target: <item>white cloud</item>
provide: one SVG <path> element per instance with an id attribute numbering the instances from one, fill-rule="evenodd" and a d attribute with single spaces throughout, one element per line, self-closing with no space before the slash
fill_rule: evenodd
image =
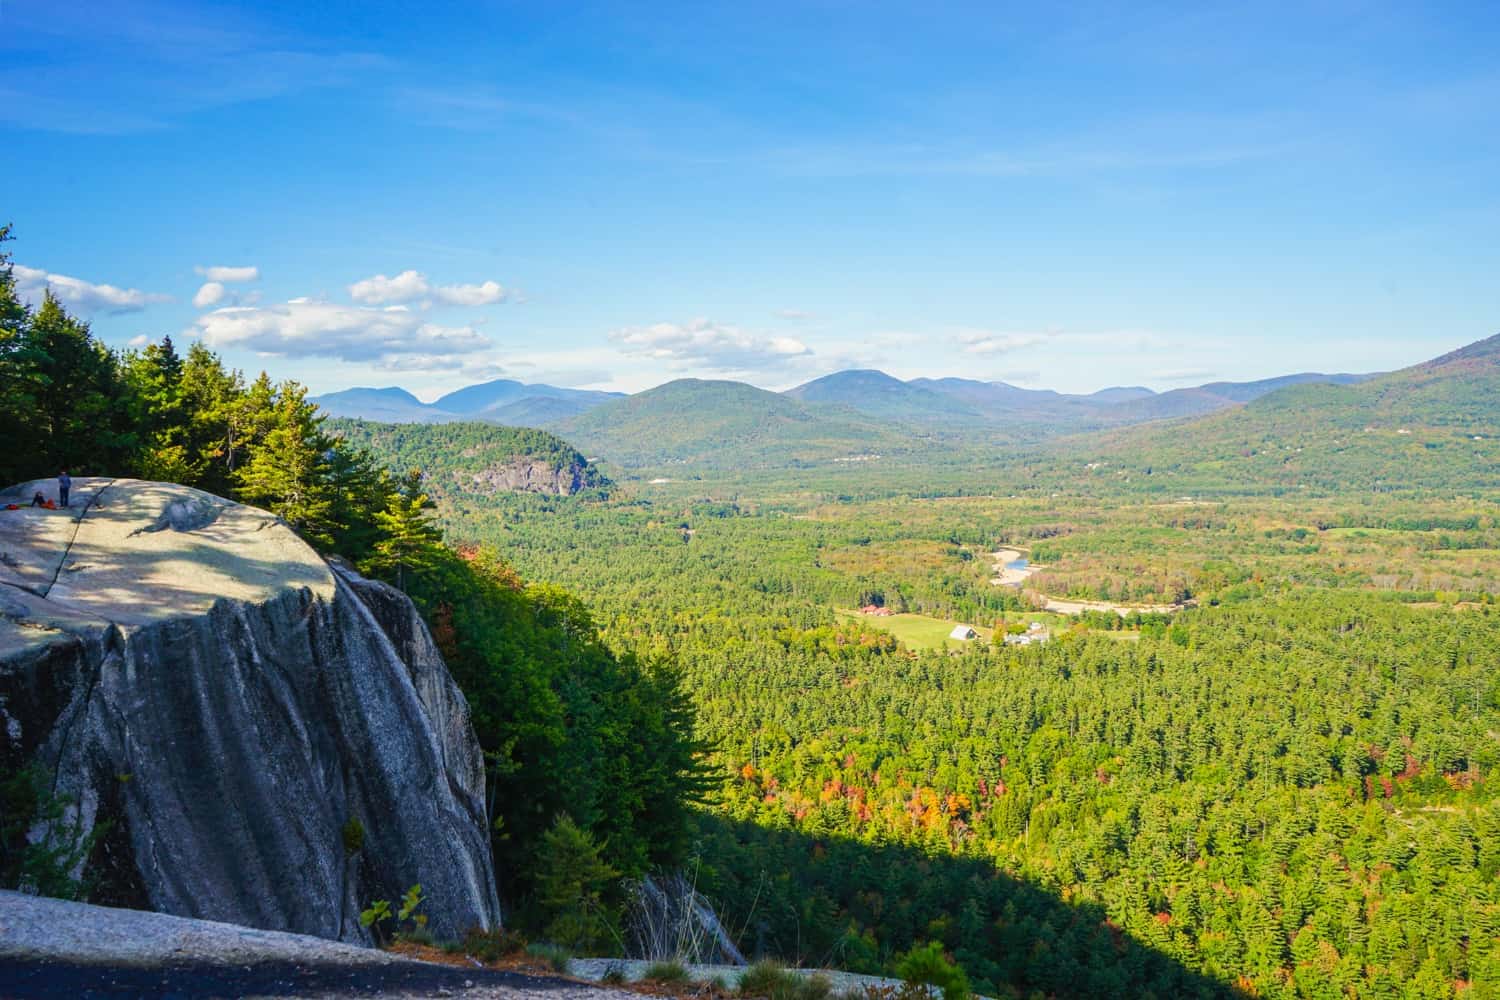
<path id="1" fill-rule="evenodd" d="M 414 270 L 406 270 L 392 278 L 381 274 L 351 284 L 348 288 L 349 295 L 356 301 L 371 305 L 407 301 L 423 297 L 429 293 L 430 286 L 425 276 Z"/>
<path id="2" fill-rule="evenodd" d="M 199 265 L 195 267 L 195 271 L 212 283 L 241 283 L 259 280 L 260 274 L 258 267 L 252 266 Z"/>
<path id="3" fill-rule="evenodd" d="M 300 358 L 322 356 L 353 362 L 378 362 L 389 365 L 402 358 L 445 358 L 489 349 L 490 341 L 470 326 L 446 327 L 425 322 L 418 314 L 405 311 L 366 308 L 320 302 L 301 297 L 283 304 L 261 307 L 238 306 L 218 309 L 199 317 L 192 330 L 211 347 L 254 351 L 265 354 Z"/>
<path id="4" fill-rule="evenodd" d="M 34 303 L 40 300 L 48 287 L 65 306 L 82 313 L 102 312 L 119 313 L 138 311 L 154 303 L 171 301 L 171 296 L 145 292 L 132 288 L 121 288 L 110 284 L 94 283 L 77 278 L 16 264 L 12 267 L 18 294 L 23 300 Z"/>
<path id="5" fill-rule="evenodd" d="M 140 334 L 132 338 L 128 342 L 128 346 L 136 349 L 140 349 L 145 347 L 152 342 L 151 338 L 144 334 Z"/>
<path id="6" fill-rule="evenodd" d="M 369 305 L 427 300 L 455 306 L 476 306 L 500 303 L 507 298 L 507 292 L 498 282 L 490 280 L 477 284 L 433 285 L 423 273 L 408 268 L 391 278 L 381 273 L 348 286 L 348 292 L 353 300 Z"/>
<path id="7" fill-rule="evenodd" d="M 488 280 L 479 284 L 440 286 L 434 290 L 434 296 L 438 301 L 451 305 L 474 306 L 499 303 L 505 300 L 507 296 L 506 290 L 498 283 L 492 280 Z"/>
<path id="8" fill-rule="evenodd" d="M 207 308 L 218 304 L 225 298 L 226 290 L 224 284 L 218 281 L 210 281 L 203 284 L 193 297 L 192 304 L 197 308 Z"/>
<path id="9" fill-rule="evenodd" d="M 672 363 L 679 368 L 696 366 L 719 372 L 753 372 L 782 367 L 796 359 L 812 355 L 811 349 L 797 339 L 782 336 L 760 337 L 734 326 L 718 324 L 700 317 L 685 324 L 664 323 L 618 330 L 608 336 L 627 353 Z"/>

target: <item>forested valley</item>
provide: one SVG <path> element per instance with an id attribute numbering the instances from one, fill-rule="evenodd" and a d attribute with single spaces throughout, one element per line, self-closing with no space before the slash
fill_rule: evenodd
<path id="1" fill-rule="evenodd" d="M 1282 503 L 1106 505 L 1077 498 L 931 501 L 895 498 L 862 504 L 753 503 L 731 495 L 693 501 L 683 485 L 626 503 L 512 497 L 446 511 L 449 533 L 492 542 L 525 573 L 559 580 L 595 605 L 609 643 L 679 664 L 719 781 L 694 843 L 700 882 L 755 948 L 855 969 L 878 970 L 915 941 L 940 940 L 984 992 L 1100 995 L 1173 995 L 1231 989 L 1262 996 L 1445 996 L 1498 979 L 1500 812 L 1487 780 L 1497 762 L 1495 563 L 1483 558 L 1497 525 L 1493 510 L 1475 501 Z M 989 622 L 1035 618 L 1025 592 L 990 585 L 986 552 L 1003 543 L 1046 554 L 1051 578 L 1095 591 L 1138 563 L 1170 566 L 1185 608 L 1171 617 L 1078 615 L 1048 643 L 1023 649 L 977 644 L 960 651 L 907 649 L 872 620 L 837 613 L 873 599 L 962 621 Z"/>

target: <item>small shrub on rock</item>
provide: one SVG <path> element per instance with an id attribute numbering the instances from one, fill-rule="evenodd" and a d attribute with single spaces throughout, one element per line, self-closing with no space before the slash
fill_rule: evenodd
<path id="1" fill-rule="evenodd" d="M 906 983 L 914 985 L 930 985 L 940 990 L 945 1000 L 967 1000 L 972 994 L 965 971 L 945 955 L 940 942 L 929 942 L 924 945 L 918 945 L 897 959 L 896 972 Z"/>

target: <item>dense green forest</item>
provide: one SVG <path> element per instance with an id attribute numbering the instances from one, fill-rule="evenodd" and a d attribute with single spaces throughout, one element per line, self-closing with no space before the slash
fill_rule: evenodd
<path id="1" fill-rule="evenodd" d="M 687 801 L 699 786 L 691 717 L 672 668 L 603 645 L 586 607 L 555 585 L 529 585 L 488 550 L 444 546 L 419 471 L 392 472 L 362 448 L 332 431 L 295 381 L 275 384 L 263 373 L 250 384 L 199 343 L 182 356 L 168 337 L 139 351 L 111 352 L 49 294 L 35 310 L 19 302 L 7 260 L 0 256 L 0 409 L 11 445 L 0 456 L 0 480 L 7 483 L 51 476 L 66 467 L 75 476 L 131 476 L 179 482 L 270 509 L 322 552 L 344 556 L 369 574 L 402 586 L 422 609 L 473 712 L 474 725 L 487 761 L 493 848 L 507 910 L 524 926 L 543 928 L 557 916 L 536 901 L 538 883 L 581 858 L 628 876 L 680 861 L 686 848 Z M 546 848 L 548 834 L 562 816 L 580 839 L 574 854 L 560 858 Z M 560 455 L 556 440 L 521 431 L 515 440 Z M 0 856 L 0 874 L 15 875 L 14 858 Z"/>
<path id="2" fill-rule="evenodd" d="M 678 663 L 719 781 L 710 808 L 697 819 L 697 877 L 752 951 L 876 972 L 916 942 L 938 940 L 990 995 L 1206 995 L 1229 989 L 1265 996 L 1476 996 L 1500 982 L 1500 809 L 1491 790 L 1500 728 L 1500 620 L 1490 602 L 1500 583 L 1494 504 L 1467 500 L 1242 500 L 1186 505 L 1084 497 L 812 500 L 790 479 L 776 490 L 692 500 L 691 487 L 599 500 L 517 497 L 450 504 L 439 512 L 451 535 L 491 542 L 524 572 L 558 581 L 588 598 L 614 647 Z M 875 596 L 906 609 L 973 622 L 1024 618 L 1042 586 L 1121 598 L 1118 582 L 1152 569 L 1197 604 L 1166 621 L 1080 615 L 1049 644 L 1023 649 L 974 645 L 960 655 L 907 650 L 870 620 L 836 614 Z M 1021 589 L 992 586 L 986 552 L 1017 544 L 1050 564 Z"/>

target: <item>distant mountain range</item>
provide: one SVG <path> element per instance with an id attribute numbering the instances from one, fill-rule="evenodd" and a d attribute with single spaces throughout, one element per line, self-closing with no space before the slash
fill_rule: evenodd
<path id="1" fill-rule="evenodd" d="M 477 420 L 513 426 L 544 427 L 624 395 L 620 393 L 575 389 L 500 379 L 456 390 L 427 405 L 406 390 L 398 387 L 376 388 L 354 388 L 317 397 L 312 400 L 331 416 L 390 423 L 442 423 Z"/>
<path id="2" fill-rule="evenodd" d="M 886 422 L 934 424 L 951 428 L 956 423 L 1019 426 L 1034 432 L 1069 432 L 1208 413 L 1245 403 L 1289 384 L 1309 383 L 1352 384 L 1368 379 L 1369 375 L 1304 373 L 1250 382 L 1218 382 L 1160 393 L 1144 387 L 1111 387 L 1084 396 L 960 378 L 900 380 L 877 370 L 847 370 L 824 376 L 778 394 L 740 383 L 712 380 L 679 380 L 636 395 L 649 399 L 670 385 L 698 387 L 689 394 L 711 408 L 714 393 L 729 393 L 732 385 L 818 407 L 838 409 Z M 566 428 L 594 409 L 627 398 L 621 393 L 566 388 L 501 379 L 456 390 L 428 404 L 401 388 L 354 388 L 313 398 L 331 416 L 392 423 L 440 423 L 473 420 L 546 429 Z M 744 393 L 723 402 L 733 410 L 747 398 Z M 677 400 L 683 390 L 665 397 Z"/>
<path id="3" fill-rule="evenodd" d="M 1500 481 L 1500 338 L 1500 334 L 1418 365 L 1349 383 L 1289 377 L 1244 405 L 1184 421 L 1149 423 L 1078 439 L 1058 453 L 1096 470 L 1095 475 L 1173 477 L 1185 493 L 1257 483 L 1279 489 L 1365 489 L 1380 491 L 1417 487 L 1489 491 Z"/>
<path id="4" fill-rule="evenodd" d="M 1405 473 L 1423 482 L 1472 483 L 1500 473 L 1486 457 L 1500 438 L 1500 336 L 1418 365 L 1379 375 L 1302 373 L 1248 382 L 1218 382 L 1160 393 L 1141 387 L 1115 387 L 1082 396 L 960 378 L 900 380 L 875 370 L 840 371 L 778 394 L 737 381 L 681 379 L 630 396 L 501 380 L 467 388 L 425 405 L 402 389 L 354 389 L 317 399 L 330 413 L 386 423 L 443 423 L 460 420 L 540 428 L 559 435 L 583 451 L 628 469 L 673 466 L 728 469 L 768 469 L 881 461 L 962 469 L 1006 455 L 1025 455 L 1065 475 L 1068 468 L 1108 469 L 1110 476 L 1178 476 L 1182 486 L 1240 479 L 1284 489 L 1343 478 L 1381 488 Z"/>
<path id="5" fill-rule="evenodd" d="M 902 382 L 880 372 L 859 370 L 835 373 L 787 391 L 788 395 L 809 402 L 843 405 L 874 416 L 908 421 L 937 422 L 965 419 L 1059 431 L 1074 431 L 1207 413 L 1245 403 L 1287 385 L 1310 382 L 1352 384 L 1372 377 L 1368 375 L 1303 373 L 1250 382 L 1219 382 L 1161 393 L 1142 387 L 1110 387 L 1085 396 L 1027 389 L 1000 382 L 987 382 L 960 378 L 922 379 Z"/>

